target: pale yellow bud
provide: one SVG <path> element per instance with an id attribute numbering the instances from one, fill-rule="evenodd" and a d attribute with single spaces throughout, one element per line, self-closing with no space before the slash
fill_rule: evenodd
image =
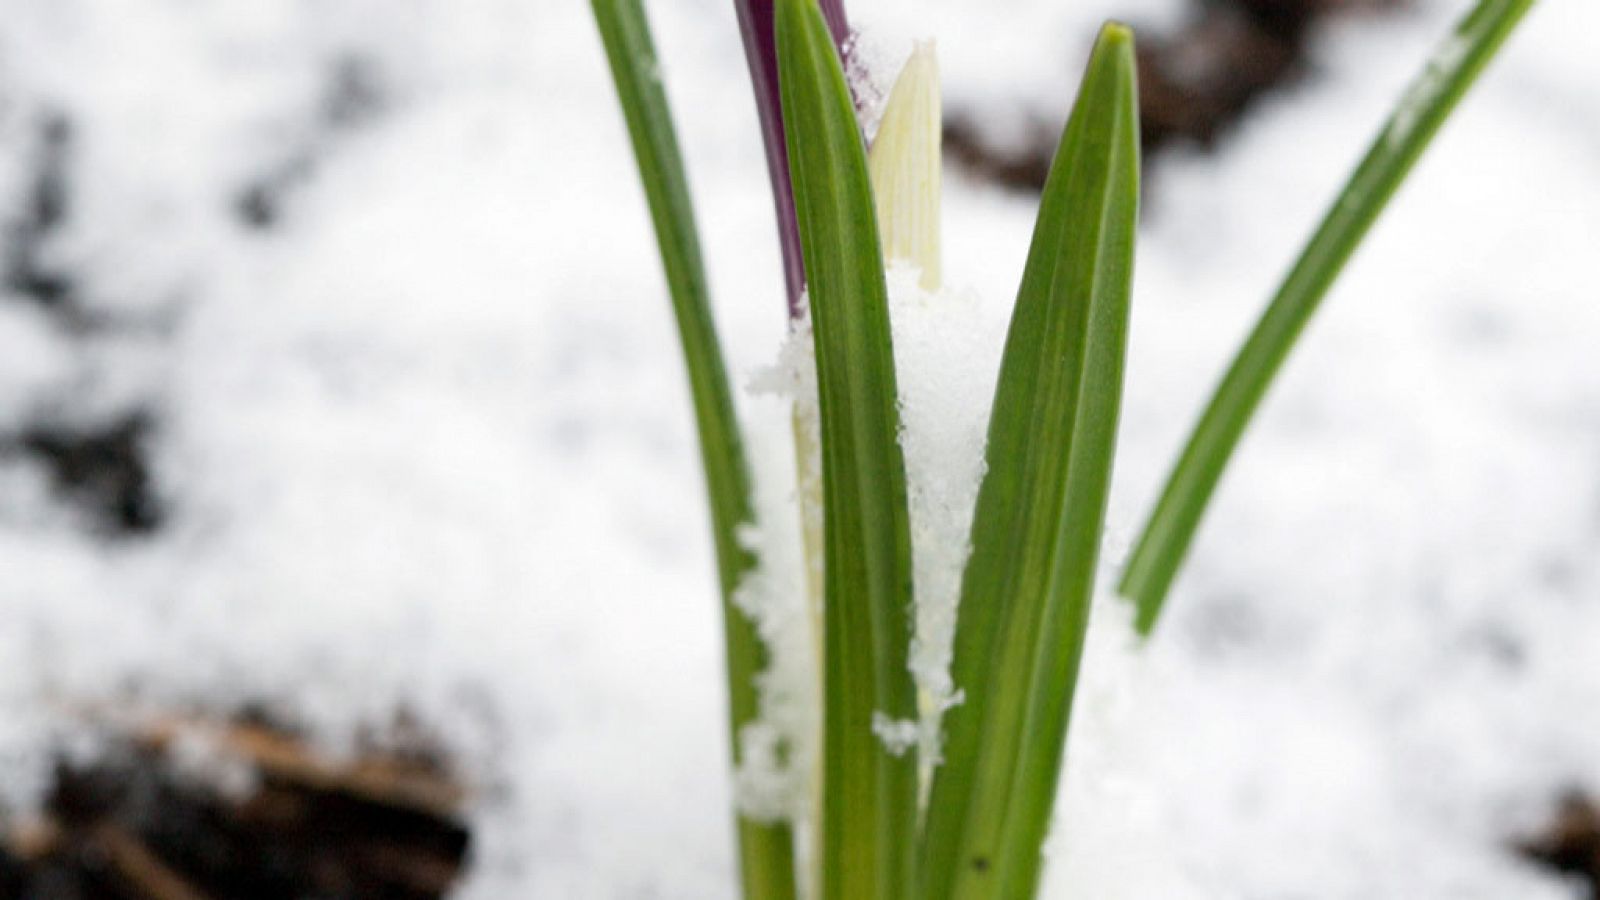
<path id="1" fill-rule="evenodd" d="M 868 160 L 882 245 L 886 263 L 907 262 L 919 267 L 921 287 L 934 292 L 941 284 L 940 237 L 942 115 L 938 65 L 932 41 L 918 44 L 891 90 Z"/>

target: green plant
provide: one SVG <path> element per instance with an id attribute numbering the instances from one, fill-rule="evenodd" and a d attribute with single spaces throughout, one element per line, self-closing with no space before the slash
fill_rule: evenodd
<path id="1" fill-rule="evenodd" d="M 910 525 L 883 252 L 886 245 L 919 262 L 925 286 L 937 286 L 937 90 L 906 90 L 913 111 L 890 109 L 888 131 L 869 162 L 840 60 L 845 18 L 837 0 L 736 0 L 773 172 L 791 315 L 799 318 L 808 302 L 818 376 L 819 425 L 814 434 L 795 419 L 800 456 L 818 450 L 822 483 L 810 515 L 821 535 L 807 548 L 821 556 L 821 760 L 811 884 L 815 896 L 845 900 L 983 900 L 1035 895 L 1093 597 L 1119 418 L 1139 194 L 1138 109 L 1132 34 L 1113 22 L 1099 36 L 1047 180 L 1001 363 L 957 615 L 952 677 L 965 698 L 944 716 L 944 758 L 925 783 L 913 750 L 881 740 L 879 718 L 902 723 L 919 715 L 918 691 L 906 667 L 913 598 Z M 1229 453 L 1313 309 L 1413 163 L 1533 0 L 1481 0 L 1396 113 L 1235 362 L 1182 459 L 1125 574 L 1122 590 L 1139 602 L 1141 629 L 1149 630 Z M 695 401 L 724 598 L 733 745 L 760 709 L 754 679 L 764 660 L 759 638 L 731 597 L 755 563 L 736 536 L 753 517 L 749 481 L 711 318 L 686 185 L 640 0 L 593 0 L 657 230 Z M 789 898 L 799 894 L 794 837 L 788 823 L 740 819 L 740 854 L 745 898 Z"/>

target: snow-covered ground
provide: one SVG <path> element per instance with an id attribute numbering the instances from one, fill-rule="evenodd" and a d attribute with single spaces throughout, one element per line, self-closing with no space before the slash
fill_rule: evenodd
<path id="1" fill-rule="evenodd" d="M 0 211 L 22 217 L 52 142 L 67 189 L 65 217 L 36 244 L 34 265 L 71 274 L 75 317 L 48 314 L 14 287 L 0 295 L 0 434 L 44 417 L 86 427 L 144 411 L 164 525 L 149 536 L 108 540 L 54 496 L 36 463 L 0 457 L 0 791 L 14 810 L 30 801 L 74 702 L 130 697 L 151 705 L 279 702 L 333 744 L 405 707 L 444 733 L 480 788 L 470 897 L 729 898 L 733 883 L 717 606 L 693 429 L 655 249 L 588 7 L 572 0 L 236 1 L 7 0 L 0 16 Z M 1569 786 L 1600 788 L 1600 74 L 1593 0 L 1544 0 L 1444 136 L 1328 301 L 1231 470 L 1156 640 L 1133 650 L 1113 607 L 1098 619 L 1052 854 L 1052 898 L 1561 898 L 1575 893 L 1504 851 Z M 1108 560 L 1116 566 L 1206 392 L 1298 245 L 1425 53 L 1468 3 L 1432 0 L 1409 14 L 1341 23 L 1318 38 L 1314 78 L 1264 104 L 1214 156 L 1164 157 L 1140 246 L 1127 399 Z M 777 255 L 752 103 L 727 0 L 649 3 L 696 195 L 723 337 L 741 381 L 775 359 L 784 329 Z M 1064 109 L 1094 27 L 1106 15 L 1162 26 L 1182 17 L 1180 0 L 856 0 L 864 54 L 888 74 L 916 37 L 937 37 L 952 104 Z M 1035 203 L 950 174 L 946 195 L 946 280 L 983 298 L 949 315 L 998 336 L 1020 271 Z M 781 403 L 744 399 L 763 473 L 790 472 Z"/>

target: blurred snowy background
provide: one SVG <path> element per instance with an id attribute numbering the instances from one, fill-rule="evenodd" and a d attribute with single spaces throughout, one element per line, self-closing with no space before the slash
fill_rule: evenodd
<path id="1" fill-rule="evenodd" d="M 694 435 L 662 278 L 625 135 L 586 4 L 570 0 L 227 0 L 4 0 L 0 28 L 0 811 L 21 819 L 40 801 L 59 753 L 82 753 L 82 704 L 230 712 L 263 706 L 300 725 L 331 753 L 406 714 L 437 735 L 474 791 L 472 864 L 460 897 L 730 898 L 733 882 L 717 605 Z M 1050 896 L 1086 900 L 1170 898 L 1580 898 L 1581 889 L 1507 849 L 1543 823 L 1565 790 L 1600 790 L 1600 62 L 1594 0 L 1543 0 L 1426 160 L 1328 301 L 1235 462 L 1155 641 L 1134 651 L 1115 616 L 1100 617 L 1051 856 Z M 1468 2 L 1417 0 L 1323 18 L 1306 36 L 1296 78 L 1265 94 L 1208 147 L 1178 139 L 1151 156 L 1109 560 L 1116 567 L 1204 397 L 1305 235 L 1426 53 Z M 648 2 L 691 174 L 722 334 L 739 382 L 774 359 L 785 324 L 762 152 L 731 7 L 725 0 Z M 1206 5 L 1188 0 L 855 0 L 861 59 L 883 84 L 917 38 L 937 38 L 951 119 L 1003 155 L 1061 120 L 1098 21 L 1120 16 L 1155 43 L 1182 33 Z M 975 289 L 991 333 L 1004 327 L 1035 210 L 1035 196 L 952 163 L 946 189 L 946 282 Z M 745 397 L 764 473 L 786 472 L 782 422 L 768 399 Z"/>

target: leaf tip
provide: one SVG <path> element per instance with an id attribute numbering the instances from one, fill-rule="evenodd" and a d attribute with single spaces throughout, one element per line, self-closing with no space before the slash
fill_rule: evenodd
<path id="1" fill-rule="evenodd" d="M 1121 22 L 1114 20 L 1108 20 L 1102 27 L 1098 40 L 1103 47 L 1130 52 L 1134 45 L 1134 33 L 1131 27 Z"/>
<path id="2" fill-rule="evenodd" d="M 1095 44 L 1091 58 L 1091 65 L 1108 65 L 1112 67 L 1119 81 L 1131 87 L 1137 80 L 1137 65 L 1134 34 L 1132 27 L 1115 20 L 1108 20 L 1102 27 Z"/>
<path id="3" fill-rule="evenodd" d="M 913 263 L 920 272 L 920 282 L 927 291 L 940 289 L 940 219 L 942 118 L 938 66 L 933 42 L 924 40 L 919 43 L 892 87 L 877 136 L 869 152 L 869 168 L 886 262 L 903 261 Z"/>

